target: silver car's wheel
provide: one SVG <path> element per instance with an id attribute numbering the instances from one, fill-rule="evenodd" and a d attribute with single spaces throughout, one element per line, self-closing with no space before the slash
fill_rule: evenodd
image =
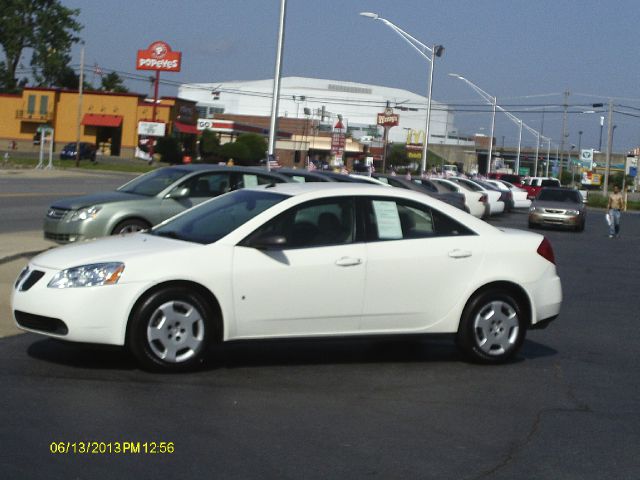
<path id="1" fill-rule="evenodd" d="M 501 355 L 513 348 L 518 338 L 520 326 L 519 318 L 515 309 L 507 302 L 500 300 L 496 300 L 490 302 L 480 309 L 474 318 L 474 328 L 475 340 L 479 348 L 484 352 L 491 356 Z"/>
<path id="2" fill-rule="evenodd" d="M 174 300 L 165 303 L 157 307 L 151 315 L 147 330 L 147 340 L 150 350 L 161 360 L 170 363 L 181 363 L 197 355 L 204 347 L 204 321 L 202 315 L 193 304 L 183 301 Z"/>
<path id="3" fill-rule="evenodd" d="M 114 228 L 112 234 L 122 234 L 133 233 L 148 229 L 151 226 L 144 221 L 136 219 L 129 219 L 121 222 Z"/>
<path id="4" fill-rule="evenodd" d="M 164 288 L 148 294 L 136 307 L 132 313 L 127 331 L 127 346 L 144 367 L 153 370 L 170 370 L 177 371 L 191 369 L 200 365 L 203 361 L 206 350 L 212 338 L 216 338 L 219 323 L 212 307 L 201 295 L 184 286 Z"/>
<path id="5" fill-rule="evenodd" d="M 482 291 L 473 296 L 466 305 L 461 318 L 457 334 L 456 341 L 460 349 L 472 360 L 484 363 L 500 363 L 508 360 L 518 351 L 524 339 L 528 322 L 522 306 L 517 299 L 518 297 L 507 291 L 496 288 Z"/>

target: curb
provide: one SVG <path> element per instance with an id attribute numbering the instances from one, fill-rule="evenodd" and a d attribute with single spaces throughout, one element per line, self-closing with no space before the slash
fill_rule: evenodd
<path id="1" fill-rule="evenodd" d="M 0 258 L 0 265 L 6 264 L 18 259 L 26 257 L 29 258 L 48 250 L 49 249 L 44 249 L 42 250 L 32 251 L 19 253 Z"/>

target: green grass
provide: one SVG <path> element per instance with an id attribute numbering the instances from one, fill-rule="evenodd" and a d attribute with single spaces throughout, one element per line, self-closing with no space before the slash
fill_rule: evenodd
<path id="1" fill-rule="evenodd" d="M 591 207 L 600 208 L 606 208 L 608 203 L 608 197 L 604 196 L 599 192 L 591 192 L 588 196 L 588 200 L 587 205 Z M 640 210 L 640 201 L 629 200 L 627 203 L 627 210 Z"/>
<path id="2" fill-rule="evenodd" d="M 81 170 L 98 172 L 102 171 L 142 173 L 150 171 L 158 167 L 156 166 L 150 166 L 142 162 L 140 164 L 114 163 L 102 163 L 98 160 L 97 162 L 91 162 L 88 160 L 81 160 L 78 168 L 73 160 L 67 160 L 63 161 L 58 159 L 53 159 L 53 167 L 58 170 L 75 169 L 77 168 Z M 38 163 L 38 159 L 11 159 L 5 164 L 0 158 L 0 166 L 7 168 L 35 168 Z M 44 167 L 48 165 L 48 161 L 44 161 Z"/>

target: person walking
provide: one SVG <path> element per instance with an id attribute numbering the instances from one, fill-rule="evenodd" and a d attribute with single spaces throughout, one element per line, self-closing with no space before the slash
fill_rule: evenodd
<path id="1" fill-rule="evenodd" d="M 613 191 L 614 192 L 609 195 L 607 209 L 610 217 L 609 228 L 609 238 L 619 237 L 621 211 L 625 209 L 625 200 L 618 186 L 614 186 Z"/>

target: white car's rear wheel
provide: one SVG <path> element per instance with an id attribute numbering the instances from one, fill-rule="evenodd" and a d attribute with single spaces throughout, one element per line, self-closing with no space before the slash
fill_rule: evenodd
<path id="1" fill-rule="evenodd" d="M 457 335 L 457 344 L 466 355 L 472 360 L 484 363 L 501 363 L 507 361 L 519 350 L 525 337 L 526 323 L 521 307 L 511 294 L 497 290 L 488 290 L 477 295 L 467 304 L 462 316 Z"/>

